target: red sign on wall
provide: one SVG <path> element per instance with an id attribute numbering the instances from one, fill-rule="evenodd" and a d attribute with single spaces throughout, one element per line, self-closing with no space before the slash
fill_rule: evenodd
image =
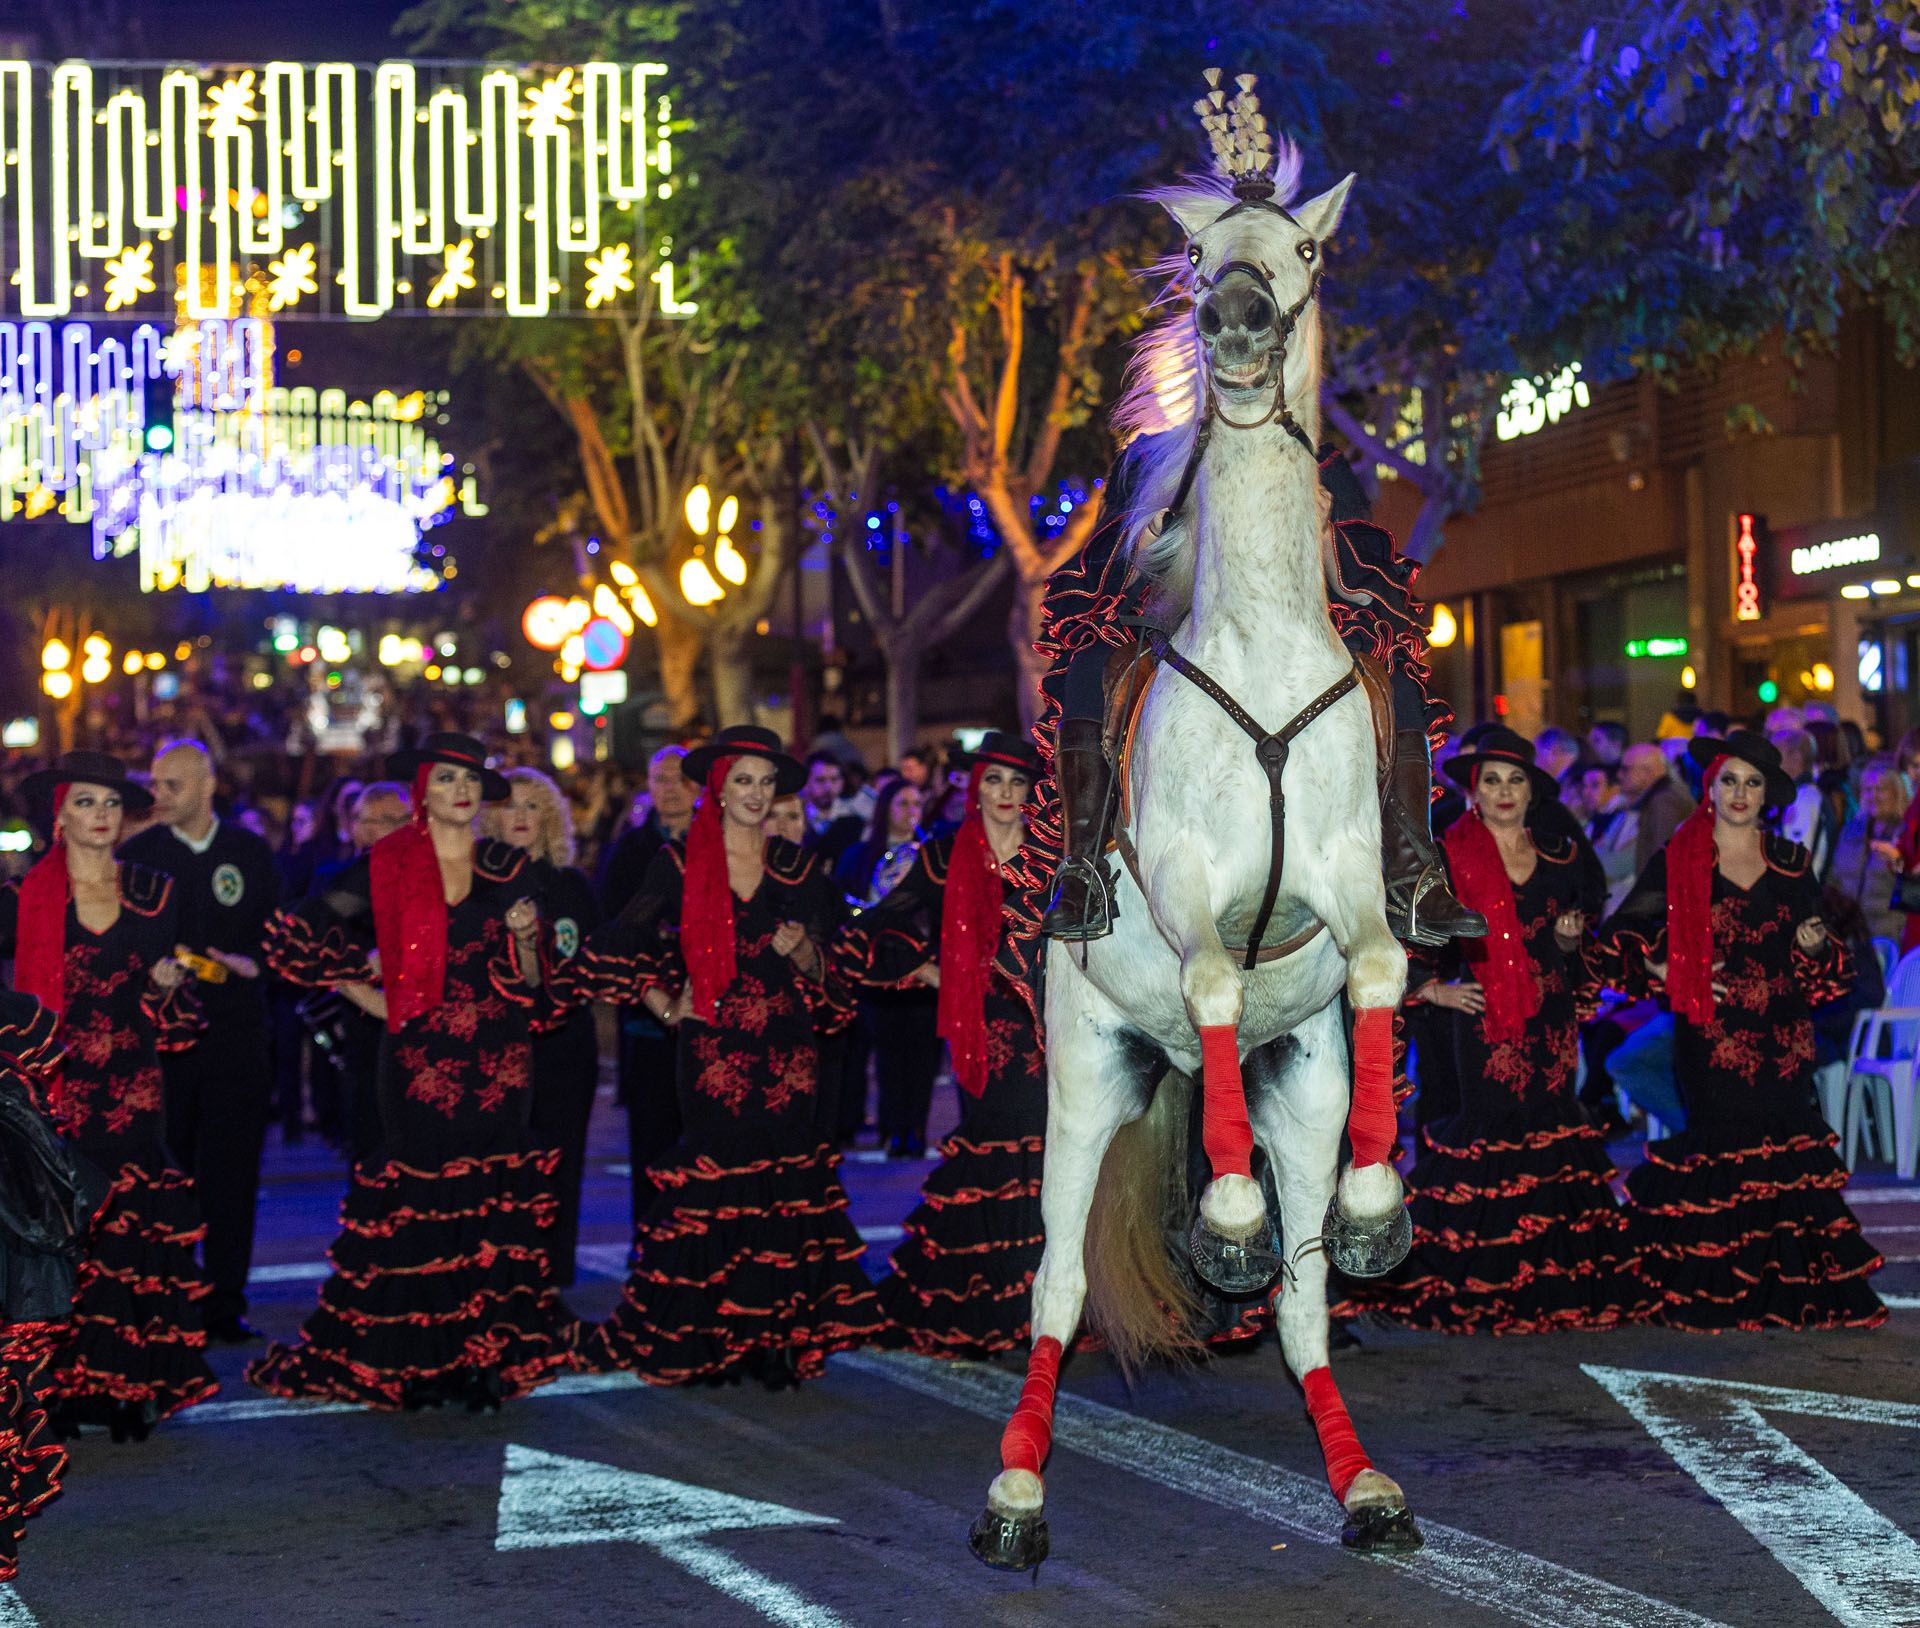
<path id="1" fill-rule="evenodd" d="M 1741 513 L 1734 516 L 1733 537 L 1734 588 L 1733 599 L 1735 620 L 1745 622 L 1760 621 L 1764 615 L 1761 553 L 1766 529 L 1764 518 L 1750 513 Z"/>

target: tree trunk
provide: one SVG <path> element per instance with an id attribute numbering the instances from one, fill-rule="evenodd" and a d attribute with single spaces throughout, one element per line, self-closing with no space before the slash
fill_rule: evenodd
<path id="1" fill-rule="evenodd" d="M 918 700 L 920 676 L 920 652 L 911 638 L 890 640 L 885 651 L 886 667 L 887 762 L 898 765 L 906 751 L 916 744 L 918 727 Z"/>
<path id="2" fill-rule="evenodd" d="M 672 729 L 677 734 L 688 733 L 698 726 L 701 714 L 698 682 L 699 660 L 706 643 L 700 630 L 687 624 L 671 612 L 663 610 L 656 630 L 661 682 L 668 706 Z"/>
<path id="3" fill-rule="evenodd" d="M 711 657 L 716 722 L 718 727 L 754 722 L 751 645 L 754 634 L 751 626 L 719 625 L 712 630 L 707 640 Z"/>
<path id="4" fill-rule="evenodd" d="M 1009 638 L 1014 659 L 1020 720 L 1024 730 L 1031 734 L 1042 716 L 1042 696 L 1041 683 L 1047 672 L 1047 664 L 1034 647 L 1042 627 L 1042 609 L 1047 583 L 1045 574 L 1031 579 L 1024 574 L 1016 576 L 1009 619 Z"/>
<path id="5" fill-rule="evenodd" d="M 1453 511 L 1449 496 L 1426 490 L 1422 495 L 1422 504 L 1410 529 L 1402 550 L 1405 556 L 1424 566 L 1430 562 L 1444 542 L 1444 528 Z"/>

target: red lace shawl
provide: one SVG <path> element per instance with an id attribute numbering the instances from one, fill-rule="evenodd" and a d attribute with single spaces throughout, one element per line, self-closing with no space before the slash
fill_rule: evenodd
<path id="1" fill-rule="evenodd" d="M 1474 808 L 1449 826 L 1444 841 L 1455 889 L 1463 904 L 1487 917 L 1489 928 L 1486 938 L 1460 941 L 1466 959 L 1481 984 L 1485 998 L 1484 1033 L 1490 1045 L 1520 1040 L 1528 1020 L 1537 1014 L 1541 1004 L 1538 971 L 1526 947 L 1511 882 L 1494 835 Z"/>
<path id="2" fill-rule="evenodd" d="M 416 769 L 411 822 L 376 842 L 370 854 L 372 902 L 389 1031 L 398 1032 L 405 1023 L 438 1007 L 444 999 L 449 915 L 438 860 L 427 826 L 425 791 L 431 764 Z"/>
<path id="3" fill-rule="evenodd" d="M 58 783 L 53 790 L 55 823 L 51 845 L 20 884 L 16 951 L 15 988 L 36 997 L 57 1019 L 65 1013 L 65 924 L 71 894 L 67 851 L 56 820 L 70 788 L 70 783 Z"/>
<path id="4" fill-rule="evenodd" d="M 1714 837 L 1715 815 L 1711 790 L 1729 755 L 1721 754 L 1712 759 L 1703 782 L 1706 792 L 1692 814 L 1678 827 L 1666 848 L 1667 991 L 1672 1012 L 1699 1026 L 1710 1022 L 1714 1014 L 1711 882 L 1718 858 Z"/>
<path id="5" fill-rule="evenodd" d="M 984 1001 L 1003 926 L 1003 881 L 986 833 L 978 795 L 987 764 L 975 763 L 968 783 L 968 813 L 956 837 L 949 862 L 942 917 L 937 1033 L 949 1043 L 956 1081 L 975 1098 L 983 1094 L 988 1072 Z"/>
<path id="6" fill-rule="evenodd" d="M 736 976 L 735 920 L 719 801 L 726 777 L 743 754 L 719 756 L 711 766 L 687 837 L 681 916 L 681 947 L 690 982 L 693 1015 L 709 1023 L 716 1021 L 718 1002 Z"/>

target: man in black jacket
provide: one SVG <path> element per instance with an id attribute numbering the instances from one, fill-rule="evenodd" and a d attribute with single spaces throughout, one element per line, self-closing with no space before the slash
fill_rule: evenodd
<path id="1" fill-rule="evenodd" d="M 263 969 L 264 929 L 279 901 L 280 877 L 274 854 L 266 841 L 214 812 L 215 774 L 210 754 L 200 742 L 181 741 L 162 749 L 153 766 L 156 823 L 124 846 L 123 856 L 171 875 L 178 885 L 180 947 L 205 963 L 196 986 L 206 1025 L 192 1049 L 163 1056 L 167 1136 L 173 1155 L 194 1180 L 207 1225 L 202 1262 L 212 1290 L 204 1310 L 209 1337 L 228 1344 L 258 1337 L 244 1319 L 262 1149 L 273 1093 Z"/>

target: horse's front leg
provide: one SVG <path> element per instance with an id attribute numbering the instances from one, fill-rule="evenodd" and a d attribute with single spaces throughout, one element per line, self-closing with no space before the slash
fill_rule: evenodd
<path id="1" fill-rule="evenodd" d="M 1150 1099 L 1146 1081 L 1137 1078 L 1139 1062 L 1121 1039 L 1117 1012 L 1057 950 L 1050 970 L 1047 1015 L 1048 1113 L 1041 1198 L 1045 1243 L 1033 1286 L 1032 1343 L 1025 1387 L 1001 1441 L 1002 1468 L 989 1487 L 986 1511 L 976 1520 L 969 1538 L 974 1552 L 991 1566 L 1018 1571 L 1037 1566 L 1049 1552 L 1041 1471 L 1050 1450 L 1059 1364 L 1077 1332 L 1087 1291 L 1085 1239 L 1094 1192 L 1107 1149 L 1120 1126 L 1138 1117 Z"/>
<path id="2" fill-rule="evenodd" d="M 1361 1548 L 1409 1548 L 1422 1542 L 1399 1485 L 1375 1468 L 1359 1442 L 1331 1374 L 1328 1350 L 1327 1259 L 1314 1244 L 1333 1196 L 1340 1137 L 1347 1115 L 1347 1049 L 1337 1002 L 1306 1020 L 1281 1046 L 1268 1048 L 1249 1059 L 1255 1119 L 1260 1141 L 1272 1160 L 1290 1266 L 1273 1305 L 1286 1364 L 1303 1385 L 1332 1490 L 1348 1515 L 1344 1541 Z"/>
<path id="3" fill-rule="evenodd" d="M 1203 1099 L 1202 1137 L 1211 1177 L 1200 1198 L 1199 1213 L 1189 1238 L 1193 1267 L 1207 1283 L 1226 1294 L 1256 1294 L 1271 1282 L 1280 1265 L 1263 1196 L 1251 1173 L 1253 1138 L 1242 1077 L 1239 1024 L 1245 1002 L 1240 970 L 1223 945 L 1216 921 L 1210 873 L 1205 859 L 1191 849 L 1164 854 L 1147 880 L 1152 919 L 1180 957 L 1180 986 L 1186 1013 L 1197 1035 Z"/>
<path id="4" fill-rule="evenodd" d="M 1334 1264 L 1349 1275 L 1375 1277 L 1395 1268 L 1408 1252 L 1412 1236 L 1401 1181 L 1392 1163 L 1398 1151 L 1397 1117 L 1393 1097 L 1393 1016 L 1405 994 L 1407 957 L 1387 925 L 1384 886 L 1374 844 L 1349 844 L 1337 849 L 1323 864 L 1307 868 L 1307 895 L 1347 962 L 1347 993 L 1353 1010 L 1352 1089 L 1347 1125 L 1352 1160 L 1339 1180 L 1336 1205 L 1328 1214 L 1325 1242 Z"/>

